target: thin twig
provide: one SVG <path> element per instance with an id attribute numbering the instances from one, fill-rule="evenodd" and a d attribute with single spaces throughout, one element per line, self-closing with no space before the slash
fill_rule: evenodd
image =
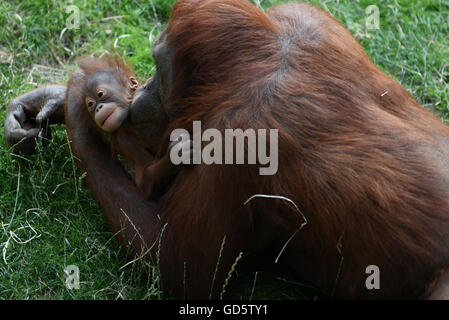
<path id="1" fill-rule="evenodd" d="M 288 198 L 283 196 L 271 195 L 260 194 L 256 194 L 252 196 L 249 199 L 244 202 L 244 205 L 248 204 L 252 199 L 257 198 L 262 198 L 279 199 L 287 201 L 292 204 L 295 208 L 301 215 L 303 220 L 304 220 L 302 224 L 300 226 L 292 235 L 287 241 L 282 248 L 274 262 L 277 263 L 280 257 L 284 251 L 287 246 L 294 237 L 308 222 L 305 216 L 299 208 L 292 200 Z"/>

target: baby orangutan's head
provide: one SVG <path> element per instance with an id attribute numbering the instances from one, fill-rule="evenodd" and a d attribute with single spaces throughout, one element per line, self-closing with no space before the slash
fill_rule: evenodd
<path id="1" fill-rule="evenodd" d="M 78 64 L 87 77 L 84 93 L 86 106 L 89 113 L 99 128 L 107 132 L 112 132 L 118 129 L 122 124 L 128 115 L 130 106 L 134 93 L 138 87 L 138 82 L 125 65 L 116 59 L 108 59 L 110 60 L 96 59 L 87 59 Z"/>

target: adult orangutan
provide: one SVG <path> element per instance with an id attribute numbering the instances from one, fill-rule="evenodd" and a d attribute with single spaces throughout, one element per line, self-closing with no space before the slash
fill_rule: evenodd
<path id="1" fill-rule="evenodd" d="M 200 165 L 182 168 L 158 203 L 149 201 L 143 196 L 117 160 L 111 156 L 110 149 L 92 122 L 84 106 L 82 86 L 86 75 L 81 72 L 75 73 L 68 85 L 66 105 L 66 123 L 73 150 L 87 176 L 89 186 L 113 232 L 119 231 L 120 244 L 138 254 L 146 251 L 146 257 L 159 263 L 165 287 L 180 297 L 199 298 L 218 297 L 227 273 L 239 254 L 262 250 L 268 246 L 283 249 L 279 262 L 289 266 L 324 292 L 345 298 L 448 298 L 449 247 L 449 129 L 410 97 L 405 89 L 377 68 L 346 29 L 327 13 L 309 4 L 291 4 L 278 6 L 264 12 L 245 0 L 180 0 L 174 6 L 168 26 L 158 39 L 153 50 L 157 71 L 144 87 L 137 90 L 131 109 L 130 121 L 145 138 L 154 139 L 153 152 L 161 152 L 173 128 L 191 129 L 193 120 L 200 120 L 203 128 L 278 129 L 279 161 L 277 175 L 261 176 L 256 165 Z M 365 285 L 368 265 L 376 265 L 380 271 L 380 289 L 369 290 Z M 243 204 L 255 194 L 284 196 L 297 204 L 302 214 L 287 200 L 257 197 Z M 159 127 L 150 126 L 154 119 L 159 119 Z"/>

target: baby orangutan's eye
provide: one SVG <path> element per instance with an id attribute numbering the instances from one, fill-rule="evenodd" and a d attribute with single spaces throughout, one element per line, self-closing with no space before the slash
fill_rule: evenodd
<path id="1" fill-rule="evenodd" d="M 95 100 L 91 98 L 87 98 L 86 101 L 87 106 L 89 111 L 93 111 L 96 105 L 96 104 Z"/>

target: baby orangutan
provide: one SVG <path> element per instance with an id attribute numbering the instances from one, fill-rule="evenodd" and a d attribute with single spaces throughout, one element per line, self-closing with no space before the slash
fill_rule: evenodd
<path id="1" fill-rule="evenodd" d="M 78 63 L 86 77 L 84 81 L 83 99 L 90 116 L 100 130 L 112 134 L 112 143 L 113 151 L 123 156 L 133 166 L 135 182 L 147 198 L 155 192 L 162 191 L 171 181 L 178 171 L 179 166 L 175 166 L 170 160 L 170 151 L 180 140 L 184 144 L 189 143 L 185 150 L 190 151 L 191 140 L 185 140 L 180 137 L 169 145 L 168 150 L 161 158 L 156 160 L 149 150 L 151 146 L 146 145 L 137 128 L 128 120 L 133 108 L 133 97 L 139 85 L 136 79 L 125 65 L 116 59 L 105 60 L 101 59 L 88 59 Z"/>

